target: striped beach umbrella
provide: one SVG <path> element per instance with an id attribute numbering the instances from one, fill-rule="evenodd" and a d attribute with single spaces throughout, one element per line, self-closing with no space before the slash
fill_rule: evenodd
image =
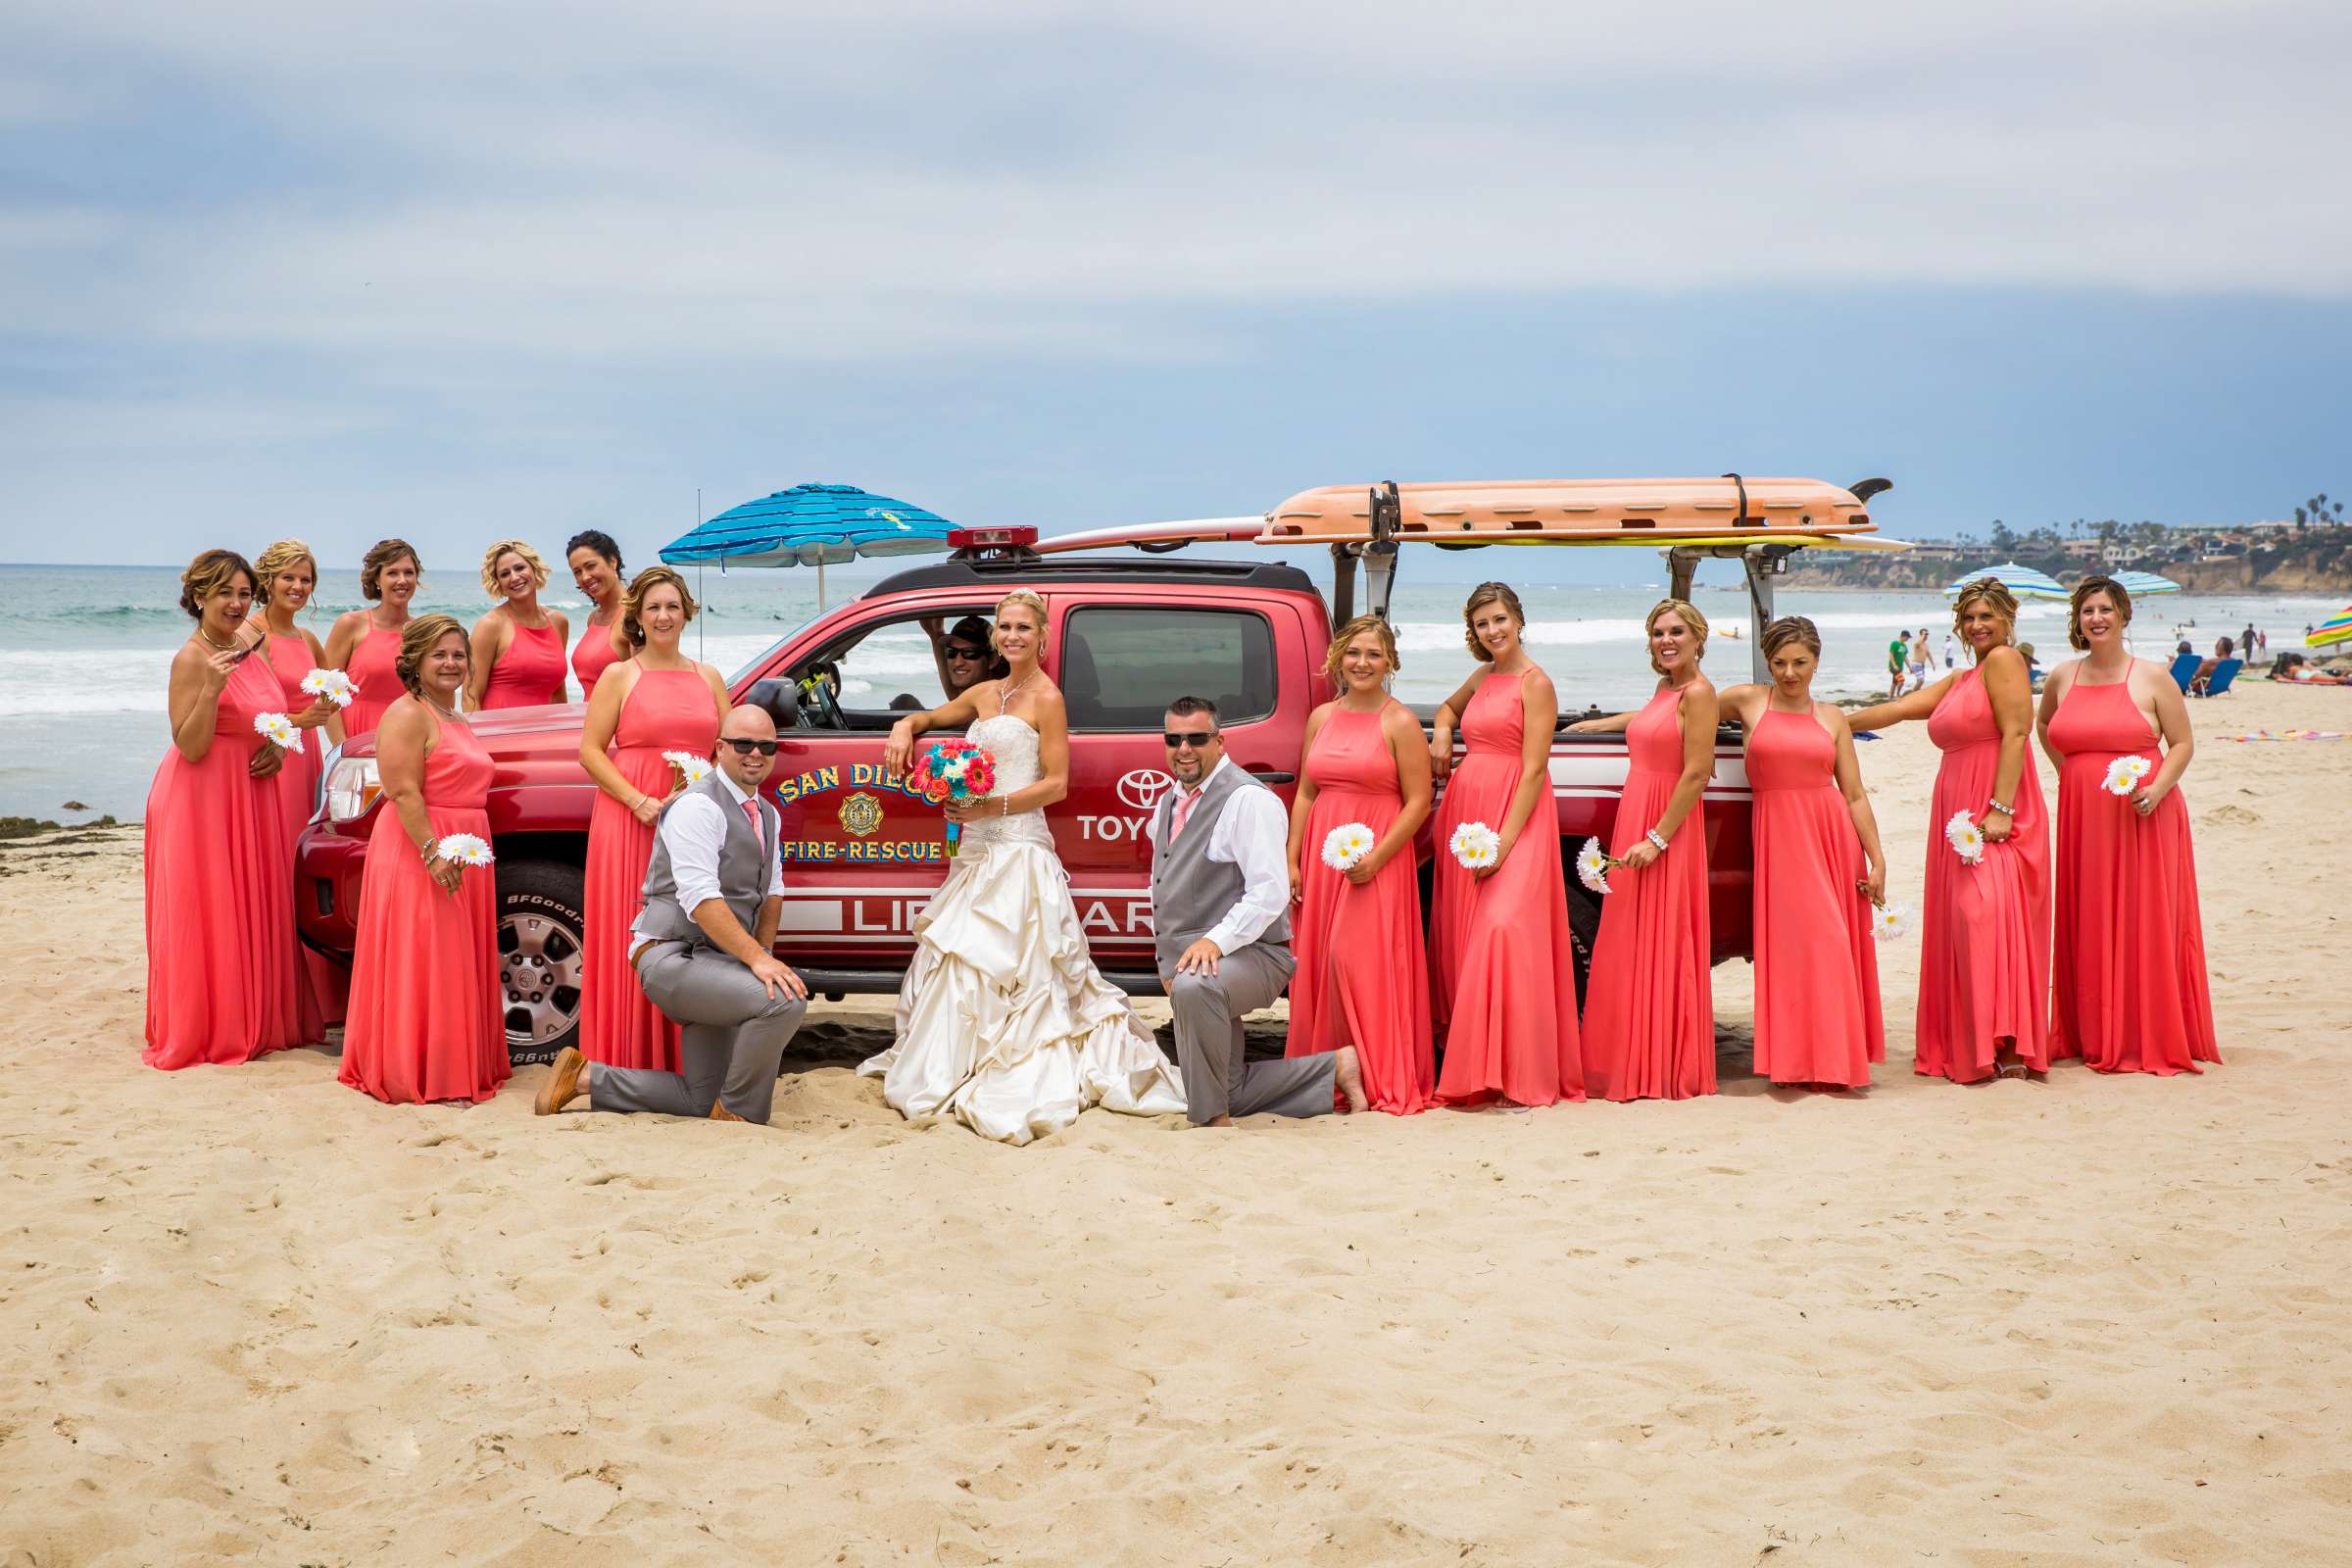
<path id="1" fill-rule="evenodd" d="M 2131 596 L 2138 597 L 2182 592 L 2181 586 L 2170 579 L 2154 573 L 2134 570 L 2122 570 L 2113 573 L 2114 578 Z"/>
<path id="2" fill-rule="evenodd" d="M 2332 645 L 2352 639 L 2352 605 L 2349 605 L 2317 626 L 2304 640 L 2305 646 L 2314 648 Z"/>
<path id="3" fill-rule="evenodd" d="M 1998 579 L 2019 599 L 2066 599 L 2069 591 L 2046 573 L 2026 565 L 2012 562 L 1970 571 L 1946 587 L 1947 596 L 1956 595 L 1968 584 L 1989 576 Z"/>
<path id="4" fill-rule="evenodd" d="M 825 606 L 824 566 L 865 557 L 946 552 L 952 523 L 929 511 L 851 485 L 805 483 L 733 507 L 704 522 L 661 550 L 661 560 L 671 564 L 718 563 L 723 570 L 733 565 L 774 566 L 814 565 L 817 569 L 819 610 Z"/>

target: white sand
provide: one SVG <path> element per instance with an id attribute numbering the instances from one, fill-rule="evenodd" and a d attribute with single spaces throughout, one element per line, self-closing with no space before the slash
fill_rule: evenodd
<path id="1" fill-rule="evenodd" d="M 2104 1080 L 2071 1065 L 2041 1084 L 1958 1088 L 1909 1073 L 1915 963 L 1907 947 L 1885 969 L 1891 1061 L 1860 1101 L 1781 1095 L 1747 1075 L 1746 969 L 1717 971 L 1724 1094 L 1704 1102 L 1341 1118 L 1212 1135 L 1099 1114 L 1026 1151 L 904 1125 L 846 1065 L 888 1030 L 874 1005 L 820 1008 L 768 1129 L 530 1111 L 537 1067 L 482 1108 L 387 1108 L 338 1086 L 324 1052 L 168 1075 L 142 1068 L 136 840 L 0 849 L 0 907 L 13 947 L 0 1098 L 0 1563 L 978 1563 L 2336 1564 L 2352 1559 L 2352 1096 L 2346 1082 L 2352 744 L 2207 745 L 2188 777 L 2226 1066 L 2199 1078 Z M 1917 902 L 1932 751 L 1917 725 L 1863 750 L 1904 898 Z M 2352 694 L 2250 686 L 2192 712 L 2203 731 L 2352 726 Z"/>

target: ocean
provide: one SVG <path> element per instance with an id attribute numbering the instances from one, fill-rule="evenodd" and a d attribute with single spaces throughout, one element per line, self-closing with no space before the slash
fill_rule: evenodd
<path id="1" fill-rule="evenodd" d="M 136 820 L 167 740 L 167 667 L 191 624 L 176 606 L 178 567 L 0 565 L 0 813 L 79 821 L 101 813 Z M 1527 643 L 1554 680 L 1564 706 L 1634 707 L 1646 698 L 1653 682 L 1641 646 L 1641 620 L 1663 586 L 1590 586 L 1565 582 L 1578 553 L 1563 551 L 1515 581 L 1529 616 Z M 1824 668 L 1816 689 L 1827 698 L 1883 692 L 1885 646 L 1896 630 L 1928 627 L 1938 659 L 1950 614 L 1940 594 L 1783 591 L 1778 610 L 1812 616 L 1825 638 Z M 783 569 L 706 573 L 699 593 L 707 608 L 688 635 L 704 659 L 732 675 L 812 615 L 817 608 L 814 572 Z M 2171 595 L 2140 602 L 2134 628 L 2141 653 L 2168 656 L 2176 627 L 2190 627 L 2199 650 L 2251 622 L 2268 633 L 2273 654 L 2299 647 L 2302 629 L 2339 609 L 2339 601 L 2290 597 Z M 1409 561 L 1392 608 L 1402 664 L 1396 690 L 1408 702 L 1435 703 L 1471 669 L 1459 615 L 1464 584 L 1411 582 Z M 1717 627 L 1746 627 L 1746 603 L 1735 568 L 1709 564 L 1695 599 Z M 327 570 L 306 623 L 323 637 L 338 612 L 361 606 L 356 570 Z M 2044 665 L 2066 656 L 2063 603 L 2026 606 L 2020 637 L 2035 644 Z M 1748 678 L 1748 643 L 1715 639 L 1705 664 L 1720 685 Z M 429 577 L 417 611 L 447 610 L 468 624 L 486 608 L 474 583 L 458 600 L 436 596 Z M 920 639 L 907 638 L 901 659 L 859 662 L 862 672 L 920 674 L 930 665 Z M 863 590 L 880 571 L 829 572 L 832 603 Z M 547 601 L 574 618 L 574 636 L 588 606 L 559 577 Z"/>

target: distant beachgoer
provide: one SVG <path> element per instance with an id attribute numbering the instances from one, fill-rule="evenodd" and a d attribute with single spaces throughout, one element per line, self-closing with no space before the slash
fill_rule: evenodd
<path id="1" fill-rule="evenodd" d="M 2121 639 L 2132 613 L 2129 594 L 2109 577 L 2093 575 L 2077 584 L 2070 601 L 2069 641 L 2087 655 L 2054 670 L 2038 710 L 2038 732 L 2060 777 L 2055 863 L 2056 905 L 2050 1053 L 2053 1058 L 2080 1056 L 2100 1072 L 2195 1073 L 2201 1061 L 2218 1061 L 2188 813 L 2177 787 L 2194 749 L 2185 702 L 2161 665 L 2130 659 Z M 2103 786 L 2109 766 L 2126 757 L 2156 764 L 2145 779 L 2120 800 Z"/>
<path id="2" fill-rule="evenodd" d="M 2268 647 L 2267 629 L 2256 631 L 2256 652 L 2258 657 L 2267 657 Z"/>
<path id="3" fill-rule="evenodd" d="M 570 665 L 581 686 L 583 703 L 590 700 L 599 677 L 612 664 L 630 658 L 632 652 L 619 629 L 624 586 L 622 556 L 617 542 L 603 530 L 589 529 L 574 534 L 566 544 L 565 557 L 577 588 L 590 599 L 593 607 L 582 635 L 570 654 Z"/>
<path id="4" fill-rule="evenodd" d="M 283 710 L 285 698 L 268 661 L 242 633 L 255 596 L 256 570 L 234 551 L 216 549 L 200 553 L 181 575 L 180 607 L 196 624 L 172 661 L 168 697 L 171 744 L 156 771 L 144 811 L 144 914 L 147 955 L 144 1062 L 161 1069 L 242 1062 L 271 1051 L 318 1041 L 319 1033 L 305 1033 L 295 991 L 294 896 L 275 776 L 284 756 L 254 728 L 260 714 Z"/>
<path id="5" fill-rule="evenodd" d="M 2226 635 L 2218 639 L 2213 656 L 2201 661 L 2191 677 L 2188 687 L 2189 693 L 2202 695 L 2213 673 L 2222 662 L 2233 658 L 2234 648 L 2232 639 Z"/>
<path id="6" fill-rule="evenodd" d="M 1587 1094 L 1619 1102 L 1642 1098 L 1684 1099 L 1716 1093 L 1703 789 L 1712 772 L 1719 708 L 1715 688 L 1699 668 L 1708 628 L 1704 616 L 1689 603 L 1669 598 L 1653 608 L 1645 621 L 1650 662 L 1659 677 L 1654 695 L 1641 710 L 1572 724 L 1571 732 L 1625 734 L 1632 765 L 1615 819 L 1609 853 L 1625 861 L 1612 875 L 1591 967 L 1583 1033 Z"/>
<path id="7" fill-rule="evenodd" d="M 2034 715 L 2028 664 L 2012 641 L 2018 601 L 1997 579 L 1986 577 L 1966 584 L 1954 605 L 1956 629 L 1971 648 L 1975 663 L 1899 702 L 1877 705 L 1848 715 L 1853 730 L 1882 729 L 1906 719 L 1927 719 L 1929 738 L 1943 752 L 1931 806 L 1915 1048 L 1915 1072 L 1964 1083 L 2046 1069 L 2049 932 L 2048 827 L 2038 778 L 2027 753 Z M 1965 866 L 1943 833 L 1955 814 L 1976 823 L 1985 842 L 1981 862 Z"/>
<path id="8" fill-rule="evenodd" d="M 1922 627 L 1912 640 L 1908 651 L 1907 667 L 1910 690 L 1924 689 L 1927 682 L 1927 674 L 1929 667 L 1929 628 Z"/>
<path id="9" fill-rule="evenodd" d="M 1908 636 L 1899 632 L 1888 644 L 1887 654 L 1890 682 L 1888 697 L 1890 701 L 1903 696 L 1906 681 L 1909 650 Z"/>
<path id="10" fill-rule="evenodd" d="M 365 863 L 339 1082 L 392 1104 L 489 1100 L 512 1074 L 502 1005 L 495 877 L 488 867 L 467 867 L 442 845 L 455 834 L 491 839 L 487 804 L 493 761 L 456 707 L 468 675 L 468 636 L 454 615 L 417 616 L 403 632 L 398 667 L 407 694 L 387 710 L 377 730 L 378 761 L 385 802 L 372 827 Z"/>
<path id="11" fill-rule="evenodd" d="M 328 732 L 337 745 L 373 731 L 385 710 L 404 694 L 395 668 L 403 633 L 420 578 L 420 560 L 412 545 L 397 537 L 379 540 L 363 558 L 360 573 L 361 594 L 375 608 L 350 611 L 337 617 L 323 646 L 327 664 L 348 673 L 355 686 L 354 701 L 328 723 Z"/>
<path id="12" fill-rule="evenodd" d="M 552 575 L 545 562 L 529 544 L 516 538 L 497 542 L 485 552 L 480 575 L 484 589 L 500 602 L 472 627 L 467 705 L 476 710 L 556 704 L 565 701 L 567 618 L 539 603 L 539 595 Z"/>
<path id="13" fill-rule="evenodd" d="M 1941 648 L 1943 666 L 1948 672 L 1956 667 L 1956 644 L 1954 639 L 1948 632 L 1943 636 Z"/>
<path id="14" fill-rule="evenodd" d="M 2247 657 L 2251 657 L 2255 651 L 2256 639 L 2256 628 L 2248 621 L 2236 643 L 2237 648 L 2243 651 Z"/>

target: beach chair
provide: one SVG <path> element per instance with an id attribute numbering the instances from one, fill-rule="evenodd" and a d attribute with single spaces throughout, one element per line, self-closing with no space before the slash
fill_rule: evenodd
<path id="1" fill-rule="evenodd" d="M 2188 692 L 2194 672 L 2203 661 L 2195 653 L 2178 654 L 2171 666 L 2169 672 L 2178 689 L 2184 694 Z"/>
<path id="2" fill-rule="evenodd" d="M 2204 682 L 2193 685 L 2189 695 L 2205 697 L 2217 697 L 2226 693 L 2243 664 L 2243 661 L 2235 658 L 2219 661 Z"/>

